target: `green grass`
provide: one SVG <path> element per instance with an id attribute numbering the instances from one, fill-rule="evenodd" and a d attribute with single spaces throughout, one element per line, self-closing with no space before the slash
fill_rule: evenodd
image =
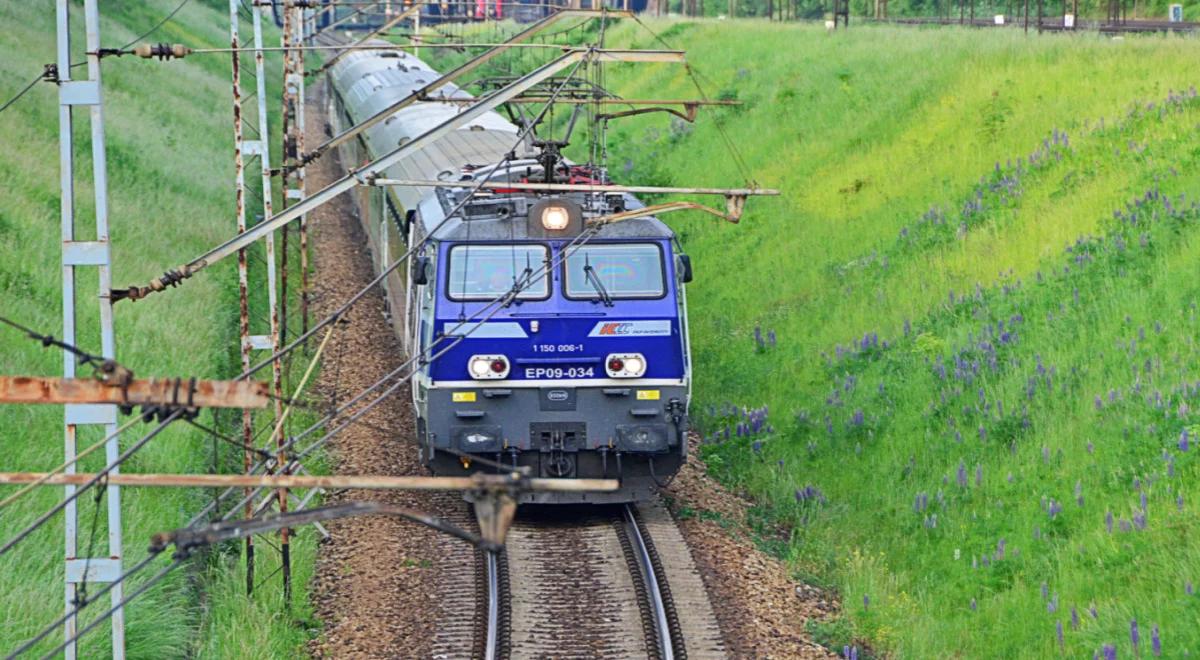
<path id="1" fill-rule="evenodd" d="M 820 633 L 835 648 L 856 638 L 879 654 L 913 658 L 1089 656 L 1108 643 L 1130 656 L 1130 620 L 1139 621 L 1143 655 L 1150 655 L 1151 626 L 1158 625 L 1165 655 L 1200 651 L 1200 596 L 1185 595 L 1185 583 L 1200 581 L 1195 452 L 1177 448 L 1182 428 L 1197 423 L 1197 212 L 1190 201 L 1200 195 L 1200 103 L 1193 96 L 1164 105 L 1169 95 L 1199 82 L 1185 64 L 1200 55 L 1200 41 L 1182 38 L 1029 37 L 1013 32 L 866 28 L 829 35 L 817 27 L 717 22 L 652 22 L 704 74 L 708 94 L 743 100 L 742 108 L 705 112 L 695 128 L 659 116 L 613 122 L 609 166 L 621 181 L 682 185 L 741 185 L 743 176 L 783 191 L 781 198 L 751 200 L 741 225 L 730 226 L 700 216 L 671 218 L 697 268 L 689 296 L 696 375 L 696 403 L 710 468 L 723 482 L 756 498 L 765 518 L 790 530 L 785 554 L 797 573 L 841 591 L 847 622 Z M 627 97 L 688 97 L 697 93 L 680 66 L 611 66 L 607 85 Z M 1152 189 L 1169 198 L 1176 216 L 1160 201 L 1146 201 L 1135 227 L 1113 216 Z M 610 45 L 659 46 L 633 24 L 612 30 Z M 737 438 L 744 408 L 765 419 L 763 432 Z M 735 166 L 716 127 L 720 126 L 750 166 L 745 174 Z M 1141 509 L 1135 477 L 1148 498 L 1145 530 L 1133 526 Z M 810 485 L 822 495 L 797 500 L 796 491 Z M 1116 517 L 1114 532 L 1105 530 L 1106 511 Z M 1057 646 L 1056 622 L 1064 625 L 1063 648 Z"/>
<path id="2" fill-rule="evenodd" d="M 115 287 L 144 281 L 224 240 L 234 231 L 228 55 L 159 63 L 126 57 L 106 60 L 104 78 Z M 266 583 L 252 600 L 242 596 L 241 566 L 232 547 L 193 561 L 127 608 L 127 634 L 129 657 L 281 657 L 301 654 L 308 632 L 292 620 L 311 620 L 305 587 L 316 550 L 311 530 L 303 530 L 293 548 L 297 577 L 296 606 L 289 617 L 281 614 L 278 578 Z M 0 314 L 57 335 L 61 331 L 56 93 L 51 85 L 41 83 L 0 118 Z M 237 311 L 235 263 L 230 259 L 170 292 L 136 304 L 122 303 L 116 309 L 117 358 L 141 377 L 177 375 L 218 378 L 236 375 Z M 0 649 L 9 650 L 63 614 L 61 516 L 0 560 Z M 48 3 L 3 3 L 0 20 L 11 28 L 0 33 L 0 95 L 7 99 L 54 58 L 54 11 Z M 62 461 L 62 413 L 59 407 L 1 406 L 3 470 L 48 470 Z M 150 534 L 182 526 L 211 494 L 192 491 L 124 489 L 126 567 L 145 557 Z M 204 434 L 176 424 L 123 466 L 130 472 L 203 472 L 212 468 L 215 448 Z M 228 13 L 219 2 L 193 2 L 148 39 L 200 46 L 227 46 Z M 104 45 L 120 46 L 156 23 L 178 3 L 171 0 L 103 4 Z M 61 374 L 62 357 L 7 329 L 0 332 L 0 374 Z M 0 530 L 5 540 L 63 497 L 59 488 L 38 489 L 0 514 Z M 99 353 L 93 277 L 79 282 L 80 345 Z M 81 182 L 90 178 L 88 124 L 82 118 L 75 120 Z M 86 182 L 78 187 L 78 238 L 89 237 L 92 189 Z M 87 548 L 94 503 L 89 495 L 80 501 L 80 552 Z M 82 644 L 86 657 L 107 656 L 107 624 Z M 235 450 L 223 445 L 214 459 L 226 470 L 236 470 Z M 252 275 L 263 306 L 261 256 L 253 256 Z M 82 9 L 72 2 L 72 17 L 79 22 L 77 57 L 82 53 Z M 264 546 L 260 577 L 279 563 Z M 142 425 L 122 438 L 123 448 L 151 427 Z M 103 554 L 104 520 L 97 529 L 96 554 Z M 101 437 L 91 430 L 80 436 L 80 448 Z M 233 416 L 226 414 L 217 423 L 236 433 Z M 80 470 L 95 470 L 103 463 L 90 459 Z M 272 57 L 268 68 L 277 79 L 280 64 Z M 200 421 L 213 424 L 212 415 L 205 412 Z"/>

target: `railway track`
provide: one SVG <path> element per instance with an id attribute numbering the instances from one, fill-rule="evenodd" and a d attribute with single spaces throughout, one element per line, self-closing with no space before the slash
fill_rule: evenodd
<path id="1" fill-rule="evenodd" d="M 519 518 L 510 531 L 504 553 L 481 555 L 474 643 L 475 657 L 502 660 L 549 657 L 564 658 L 656 658 L 662 660 L 726 657 L 717 621 L 683 538 L 660 503 L 619 506 L 539 510 Z"/>

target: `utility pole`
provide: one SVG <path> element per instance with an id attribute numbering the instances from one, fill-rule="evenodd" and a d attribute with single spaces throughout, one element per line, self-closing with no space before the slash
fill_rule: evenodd
<path id="1" fill-rule="evenodd" d="M 86 37 L 86 80 L 71 80 L 71 53 L 70 0 L 56 0 L 59 115 L 62 269 L 63 342 L 78 346 L 76 298 L 77 269 L 95 268 L 98 278 L 98 320 L 101 357 L 115 359 L 115 342 L 111 292 L 112 266 L 108 217 L 107 172 L 100 51 L 101 47 L 98 0 L 85 0 L 83 6 Z M 115 582 L 122 573 L 123 548 L 120 487 L 110 484 L 106 490 L 108 551 L 101 557 L 78 557 L 78 508 L 75 500 L 65 507 L 65 609 L 69 615 L 86 596 L 87 583 Z M 92 175 L 95 211 L 93 240 L 77 240 L 75 234 L 75 178 L 73 132 L 73 109 L 87 106 L 91 131 Z M 105 445 L 106 463 L 113 464 L 119 456 L 116 406 L 103 404 L 66 404 L 64 418 L 64 455 L 68 462 L 67 473 L 75 473 L 76 441 L 80 427 L 100 426 L 108 439 Z M 118 607 L 123 599 L 123 586 L 119 583 L 113 585 L 109 594 L 114 612 L 111 618 L 111 657 L 121 660 L 125 657 L 124 610 Z M 76 377 L 75 357 L 64 351 L 63 372 L 66 378 Z M 76 637 L 78 622 L 75 616 L 65 621 L 64 632 L 67 641 Z M 72 641 L 64 649 L 65 659 L 75 660 L 78 646 Z M 73 496 L 76 486 L 65 486 L 66 497 Z M 119 474 L 119 468 L 114 467 L 110 474 Z"/>
<path id="2" fill-rule="evenodd" d="M 258 157 L 261 186 L 262 218 L 270 218 L 273 214 L 273 190 L 268 140 L 269 131 L 261 13 L 263 8 L 253 7 L 251 13 L 253 35 L 256 117 L 259 139 L 246 141 L 243 133 L 244 113 L 240 71 L 241 61 L 238 50 L 233 51 L 233 105 L 235 149 L 235 181 L 237 205 L 237 229 L 239 234 L 247 232 L 245 164 L 248 158 Z M 280 342 L 274 233 L 264 236 L 269 334 L 253 335 L 250 323 L 250 294 L 246 247 L 238 251 L 240 344 L 242 371 L 249 370 L 253 350 L 267 350 L 274 354 L 278 352 Z M 249 448 L 254 438 L 253 419 L 248 411 L 244 411 L 242 421 L 242 439 L 247 448 L 243 453 L 243 468 L 249 473 L 258 457 Z M 274 410 L 277 419 L 282 413 L 282 370 L 277 359 L 272 366 Z M 247 566 L 246 587 L 249 594 L 255 583 L 255 545 L 252 537 L 247 535 L 245 548 Z M 231 43 L 240 45 L 240 0 L 230 0 Z M 247 499 L 244 512 L 248 518 L 254 515 L 253 503 Z M 243 494 L 249 498 L 250 489 Z"/>

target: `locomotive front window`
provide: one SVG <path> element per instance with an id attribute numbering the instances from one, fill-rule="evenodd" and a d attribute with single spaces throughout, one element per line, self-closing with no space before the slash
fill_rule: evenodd
<path id="1" fill-rule="evenodd" d="M 575 250 L 565 260 L 565 290 L 567 298 L 586 299 L 659 298 L 665 295 L 665 281 L 662 249 L 656 244 L 618 244 L 586 245 Z"/>
<path id="2" fill-rule="evenodd" d="M 549 295 L 549 284 L 544 272 L 549 250 L 545 245 L 457 245 L 452 247 L 449 254 L 449 275 L 446 294 L 449 298 L 456 301 L 473 300 L 490 300 L 507 293 L 518 287 L 522 289 L 516 298 L 520 300 L 546 299 Z"/>

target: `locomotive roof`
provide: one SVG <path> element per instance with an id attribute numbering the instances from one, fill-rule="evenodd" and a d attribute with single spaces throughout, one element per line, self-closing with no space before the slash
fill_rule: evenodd
<path id="1" fill-rule="evenodd" d="M 469 205 L 437 231 L 435 239 L 453 241 L 500 241 L 547 240 L 541 233 L 532 238 L 527 231 L 527 214 L 502 216 L 484 213 L 473 217 Z M 597 235 L 596 239 L 642 239 L 658 240 L 674 238 L 674 233 L 665 223 L 653 216 L 617 222 L 603 226 Z M 446 193 L 443 188 L 421 202 L 419 217 L 426 235 L 433 231 L 457 202 L 454 193 Z M 511 203 L 518 209 L 527 208 L 542 197 L 526 194 L 503 194 L 499 195 L 482 195 L 472 200 L 472 204 L 486 205 Z M 646 205 L 628 193 L 621 195 L 622 205 L 625 209 L 636 210 Z M 580 203 L 588 194 L 570 193 L 562 196 Z M 585 212 L 585 218 L 601 214 Z"/>

